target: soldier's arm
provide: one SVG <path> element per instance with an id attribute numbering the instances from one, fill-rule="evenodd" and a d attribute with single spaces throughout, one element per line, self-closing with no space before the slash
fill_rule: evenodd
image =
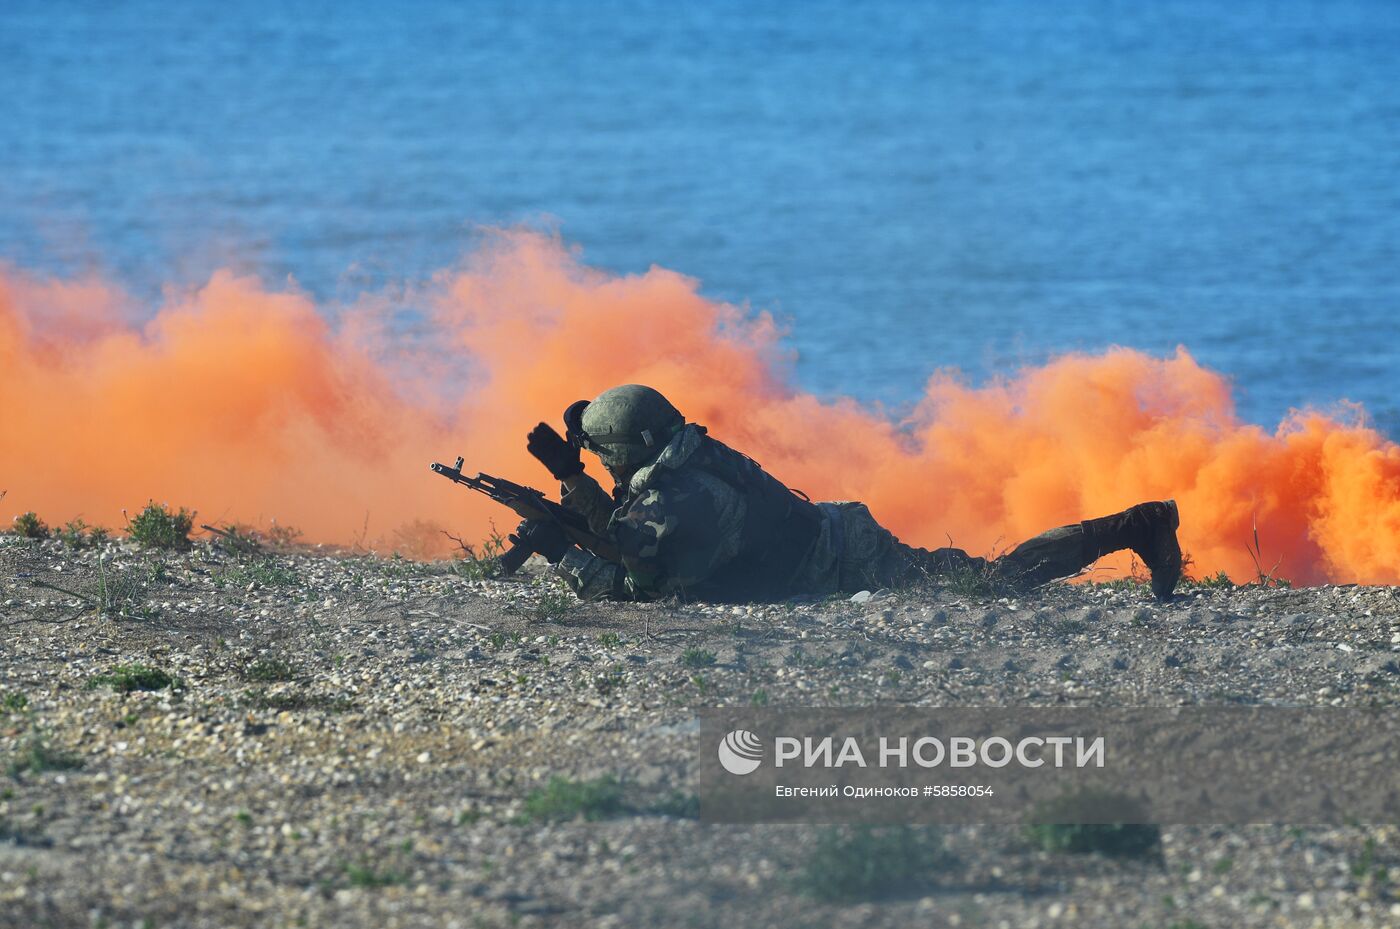
<path id="1" fill-rule="evenodd" d="M 612 534 L 621 549 L 622 564 L 613 563 L 578 549 L 571 549 L 555 570 L 582 599 L 646 600 L 664 598 L 704 582 L 711 573 L 737 554 L 744 510 L 743 500 L 725 485 L 705 475 L 690 474 L 645 492 L 612 523 Z"/>
<path id="2" fill-rule="evenodd" d="M 620 600 L 633 599 L 626 585 L 626 571 L 622 566 L 574 546 L 569 550 L 555 567 L 555 571 L 579 598 L 585 600 Z"/>
<path id="3" fill-rule="evenodd" d="M 598 535 L 608 535 L 611 516 L 617 505 L 609 494 L 589 475 L 581 473 L 568 479 L 563 484 L 561 499 L 563 505 L 586 518 L 591 531 Z"/>
<path id="4" fill-rule="evenodd" d="M 729 487 L 708 475 L 690 471 L 644 493 L 614 524 L 614 535 L 619 544 L 626 573 L 625 585 L 636 599 L 655 599 L 679 593 L 703 583 L 710 575 L 738 553 L 745 501 Z"/>
<path id="5" fill-rule="evenodd" d="M 554 568 L 555 572 L 581 600 L 649 600 L 667 595 L 673 588 L 663 582 L 664 574 L 645 559 L 627 558 L 628 566 L 612 562 L 579 548 L 575 547 L 569 550 Z"/>
<path id="6" fill-rule="evenodd" d="M 656 558 L 638 555 L 631 551 L 624 552 L 624 564 L 615 563 L 574 546 L 567 552 L 554 569 L 576 595 L 582 600 L 646 600 L 660 598 L 672 592 L 676 585 L 667 582 L 667 574 Z"/>

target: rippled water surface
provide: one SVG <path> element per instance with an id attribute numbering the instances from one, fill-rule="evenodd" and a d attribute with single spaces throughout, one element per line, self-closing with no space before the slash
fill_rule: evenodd
<path id="1" fill-rule="evenodd" d="M 475 224 L 553 221 L 597 265 L 630 272 L 658 263 L 701 278 L 706 294 L 773 310 L 788 321 L 804 386 L 899 406 L 912 401 L 932 369 L 957 365 L 977 379 L 1062 351 L 1125 344 L 1165 353 L 1180 344 L 1237 380 L 1244 414 L 1270 425 L 1291 405 L 1359 399 L 1393 436 L 1400 427 L 1400 4 L 1388 2 L 978 4 L 736 3 L 61 3 L 6 0 L 0 13 L 0 258 L 24 267 L 69 273 L 98 268 L 143 295 L 227 264 L 298 281 L 327 298 L 448 265 L 470 245 Z"/>

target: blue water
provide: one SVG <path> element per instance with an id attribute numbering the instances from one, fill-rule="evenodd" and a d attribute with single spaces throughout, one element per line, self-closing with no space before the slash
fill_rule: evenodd
<path id="1" fill-rule="evenodd" d="M 912 401 L 933 369 L 956 365 L 978 380 L 1061 351 L 1125 344 L 1164 354 L 1180 344 L 1237 381 L 1243 414 L 1271 425 L 1291 406 L 1357 399 L 1394 436 L 1400 424 L 1400 2 L 781 3 L 106 3 L 0 2 L 0 258 L 34 270 L 106 272 L 144 296 L 229 264 L 333 298 L 388 279 L 417 278 L 459 258 L 479 224 L 554 223 L 595 264 L 626 272 L 660 264 L 699 277 L 706 294 L 774 311 L 788 323 L 802 385 L 899 407 Z"/>

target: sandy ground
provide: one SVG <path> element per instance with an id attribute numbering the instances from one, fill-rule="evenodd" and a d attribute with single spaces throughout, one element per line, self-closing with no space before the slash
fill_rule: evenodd
<path id="1" fill-rule="evenodd" d="M 474 579 L 462 566 L 297 551 L 241 556 L 201 542 L 190 553 L 157 555 L 121 543 L 74 552 L 60 544 L 0 536 L 0 926 L 364 926 L 831 926 L 1142 927 L 1149 929 L 1400 925 L 1400 836 L 1393 827 L 1163 827 L 1160 852 L 1141 859 L 1045 852 L 1012 827 L 949 827 L 923 839 L 944 844 L 935 866 L 878 899 L 822 900 L 819 851 L 828 827 L 706 825 L 697 820 L 688 772 L 698 707 L 768 702 L 768 706 L 1289 704 L 1393 706 L 1400 686 L 1400 589 L 1356 587 L 1285 589 L 1188 587 L 1175 604 L 1157 605 L 1135 585 L 1055 585 L 1028 597 L 970 596 L 937 589 L 818 603 L 736 608 L 687 604 L 578 604 L 538 573 L 506 581 Z M 554 777 L 617 785 L 577 810 L 539 800 Z M 136 664 L 167 674 L 127 693 L 118 667 Z"/>

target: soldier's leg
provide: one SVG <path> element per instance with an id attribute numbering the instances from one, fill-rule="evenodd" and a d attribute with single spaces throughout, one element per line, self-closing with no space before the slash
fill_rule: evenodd
<path id="1" fill-rule="evenodd" d="M 988 564 L 984 559 L 971 557 L 959 549 L 943 548 L 932 551 L 903 544 L 888 530 L 878 523 L 865 505 L 860 503 L 839 503 L 843 535 L 841 563 L 839 573 L 839 590 L 850 593 L 865 589 L 890 588 L 907 586 L 961 569 L 981 570 Z"/>
<path id="2" fill-rule="evenodd" d="M 1004 576 L 1019 586 L 1028 588 L 1078 573 L 1105 554 L 1131 548 L 1151 571 L 1153 592 L 1159 599 L 1168 600 L 1181 574 L 1182 558 L 1176 535 L 1179 517 L 1175 501 L 1141 503 L 1119 513 L 1051 530 L 1023 543 L 995 563 Z"/>
<path id="3" fill-rule="evenodd" d="M 1094 558 L 1089 556 L 1083 524 L 1074 524 L 1050 530 L 1022 543 L 995 561 L 999 576 L 1016 587 L 1027 589 L 1058 579 L 1076 575 L 1093 562 Z"/>
<path id="4" fill-rule="evenodd" d="M 1170 600 L 1182 570 L 1182 554 L 1176 534 L 1179 523 L 1179 510 L 1174 500 L 1140 503 L 1119 513 L 1081 523 L 1086 535 L 1087 554 L 1093 561 L 1104 554 L 1125 549 L 1132 549 L 1151 571 L 1151 587 L 1159 600 Z"/>
<path id="5" fill-rule="evenodd" d="M 1026 589 L 1077 574 L 1106 553 L 1132 548 L 1151 570 L 1153 591 L 1161 599 L 1169 599 L 1181 572 L 1181 554 L 1175 531 L 1180 522 L 1175 501 L 1142 503 L 1116 514 L 1054 529 L 1026 541 L 990 565 L 997 578 Z M 844 593 L 879 587 L 905 586 L 960 570 L 988 570 L 988 562 L 954 548 L 927 550 L 902 544 L 859 503 L 841 503 L 840 507 L 843 534 L 838 588 Z"/>

